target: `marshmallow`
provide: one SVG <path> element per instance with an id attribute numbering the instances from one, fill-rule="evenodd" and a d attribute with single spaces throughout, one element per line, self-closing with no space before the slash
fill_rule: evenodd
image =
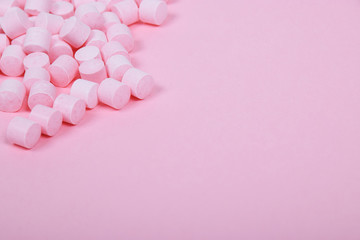
<path id="1" fill-rule="evenodd" d="M 9 46 L 5 48 L 0 60 L 0 68 L 3 73 L 8 76 L 12 76 L 13 77 L 22 75 L 24 71 L 23 60 L 25 56 L 25 54 L 22 49 L 21 46 L 17 45 L 9 45 Z"/>
<path id="2" fill-rule="evenodd" d="M 17 0 L 1 0 L 0 3 L 0 16 L 3 16 L 9 8 L 14 7 L 19 7 L 21 8 L 18 3 Z"/>
<path id="3" fill-rule="evenodd" d="M 60 87 L 66 87 L 75 77 L 78 72 L 78 64 L 75 59 L 67 55 L 63 55 L 59 57 L 49 66 L 48 70 L 51 76 L 51 81 L 55 86 Z"/>
<path id="4" fill-rule="evenodd" d="M 0 85 L 0 111 L 7 112 L 14 112 L 19 111 L 21 107 L 26 93 L 26 90 L 24 86 L 20 81 L 13 79 L 5 79 Z"/>
<path id="5" fill-rule="evenodd" d="M 100 1 L 96 2 L 92 2 L 89 4 L 93 4 L 101 14 L 105 12 L 107 8 L 106 4 L 102 2 L 98 2 Z"/>
<path id="6" fill-rule="evenodd" d="M 52 34 L 58 34 L 63 24 L 64 20 L 61 16 L 53 15 L 55 14 L 46 13 L 42 12 L 36 17 L 34 25 L 36 27 L 41 27 L 46 29 Z"/>
<path id="7" fill-rule="evenodd" d="M 11 41 L 11 45 L 18 45 L 22 47 L 26 36 L 26 34 L 24 34 L 16 38 Z"/>
<path id="8" fill-rule="evenodd" d="M 95 0 L 71 0 L 72 4 L 77 8 L 81 5 L 93 2 Z"/>
<path id="9" fill-rule="evenodd" d="M 67 55 L 71 57 L 73 56 L 73 51 L 70 45 L 63 41 L 57 36 L 53 36 L 52 39 L 51 48 L 50 46 L 49 55 L 50 61 L 51 63 L 55 61 L 59 56 L 63 55 Z"/>
<path id="10" fill-rule="evenodd" d="M 6 47 L 10 45 L 10 42 L 8 38 L 5 34 L 0 34 L 0 55 L 2 54 Z"/>
<path id="11" fill-rule="evenodd" d="M 14 117 L 10 122 L 7 129 L 7 138 L 10 143 L 14 144 L 30 149 L 34 147 L 39 140 L 41 135 L 41 126 L 37 123 L 31 120 L 21 117 Z"/>
<path id="12" fill-rule="evenodd" d="M 50 61 L 48 55 L 42 52 L 33 52 L 35 53 L 31 53 L 25 57 L 23 62 L 25 69 L 26 70 L 30 68 L 38 67 L 46 69 L 49 67 L 50 63 Z"/>
<path id="13" fill-rule="evenodd" d="M 80 47 L 85 43 L 89 36 L 91 31 L 90 27 L 85 24 L 75 17 L 71 17 L 67 19 L 66 19 L 60 31 L 60 32 L 59 36 L 65 41 L 75 48 L 79 48 Z"/>
<path id="14" fill-rule="evenodd" d="M 30 15 L 37 15 L 41 12 L 49 12 L 50 10 L 51 5 L 52 1 L 50 0 L 26 0 L 26 2 L 24 8 L 25 12 L 29 14 Z"/>
<path id="15" fill-rule="evenodd" d="M 107 29 L 113 25 L 116 24 L 121 23 L 120 20 L 116 14 L 112 12 L 105 12 L 102 14 L 104 18 L 104 28 Z"/>
<path id="16" fill-rule="evenodd" d="M 151 24 L 156 25 L 160 25 L 163 23 L 167 16 L 167 7 L 166 3 L 162 0 L 145 0 L 140 3 L 139 8 L 139 17 L 142 22 Z"/>
<path id="17" fill-rule="evenodd" d="M 99 48 L 94 46 L 87 46 L 80 48 L 75 54 L 75 58 L 78 62 L 80 64 L 85 61 L 88 61 L 94 59 L 101 59 L 101 54 Z"/>
<path id="18" fill-rule="evenodd" d="M 32 27 L 27 30 L 27 31 L 23 45 L 24 52 L 28 54 L 30 53 L 37 52 L 43 52 L 48 53 L 49 49 L 50 49 L 51 39 L 51 34 L 47 29 L 39 27 Z"/>
<path id="19" fill-rule="evenodd" d="M 27 29 L 31 27 L 32 25 L 26 13 L 21 9 L 17 7 L 13 7 L 8 9 L 2 19 L 2 28 L 6 35 L 11 39 L 13 39 L 17 37 L 26 33 Z"/>
<path id="20" fill-rule="evenodd" d="M 99 84 L 89 81 L 81 79 L 77 79 L 73 84 L 71 88 L 70 95 L 77 97 L 85 101 L 87 108 L 91 109 L 97 106 L 98 102 L 98 95 L 97 97 L 98 88 Z"/>
<path id="21" fill-rule="evenodd" d="M 130 61 L 125 56 L 121 55 L 114 55 L 107 60 L 106 65 L 109 76 L 109 77 L 120 81 L 127 70 L 133 67 Z"/>
<path id="22" fill-rule="evenodd" d="M 62 17 L 65 19 L 69 18 L 69 17 L 73 16 L 74 12 L 74 7 L 71 3 L 64 1 L 57 1 L 53 3 L 52 3 L 51 7 L 50 12 L 54 14 Z"/>
<path id="23" fill-rule="evenodd" d="M 134 68 L 130 68 L 124 75 L 122 79 L 122 82 L 129 86 L 131 88 L 131 92 L 133 96 L 137 97 L 139 99 L 143 99 L 150 95 L 151 92 L 154 86 L 154 81 L 152 77 L 148 74 L 138 69 Z"/>
<path id="24" fill-rule="evenodd" d="M 130 89 L 127 85 L 123 84 L 123 83 L 111 78 L 106 79 L 100 83 L 98 90 L 98 95 L 99 101 L 103 103 L 116 109 L 120 109 L 124 107 L 129 101 L 131 94 Z"/>
<path id="25" fill-rule="evenodd" d="M 114 4 L 111 8 L 112 12 L 116 13 L 119 18 L 123 24 L 128 25 L 135 23 L 139 20 L 138 10 L 139 12 L 139 10 L 137 5 L 134 0 L 124 0 Z"/>
<path id="26" fill-rule="evenodd" d="M 63 116 L 63 121 L 71 124 L 76 125 L 81 121 L 85 113 L 86 105 L 84 101 L 74 96 L 64 94 L 60 94 L 55 100 L 53 106 L 53 108 L 61 112 Z"/>
<path id="27" fill-rule="evenodd" d="M 99 48 L 100 49 L 107 43 L 107 39 L 105 33 L 99 30 L 95 30 L 97 29 L 93 30 L 92 30 L 90 34 L 88 39 L 85 44 L 87 46 L 95 46 Z"/>
<path id="28" fill-rule="evenodd" d="M 76 8 L 75 15 L 76 17 L 91 28 L 94 29 L 101 29 L 103 26 L 105 20 L 101 13 L 98 10 L 95 5 L 91 4 L 83 4 Z"/>
<path id="29" fill-rule="evenodd" d="M 38 104 L 31 111 L 30 116 L 29 114 L 29 119 L 37 123 L 41 126 L 41 130 L 42 134 L 49 136 L 54 136 L 59 130 L 62 124 L 63 118 L 62 119 L 62 114 L 61 112 L 49 107 Z"/>
<path id="30" fill-rule="evenodd" d="M 100 82 L 107 78 L 107 74 L 105 66 L 102 60 L 98 59 L 91 59 L 93 60 L 86 61 L 80 64 L 79 69 L 80 74 L 81 78 L 87 80 L 95 82 Z"/>
<path id="31" fill-rule="evenodd" d="M 27 90 L 30 90 L 33 84 L 38 81 L 45 81 L 50 82 L 50 76 L 49 72 L 45 69 L 40 67 L 34 67 L 27 69 L 25 72 L 23 80 L 23 83 Z"/>
<path id="32" fill-rule="evenodd" d="M 122 24 L 115 24 L 113 25 L 107 29 L 107 37 L 109 41 L 117 41 L 121 43 L 129 53 L 133 49 L 134 45 L 134 40 L 129 28 L 126 25 Z"/>
<path id="33" fill-rule="evenodd" d="M 101 53 L 104 60 L 106 62 L 111 56 L 116 55 L 122 55 L 129 59 L 130 59 L 130 57 L 127 51 L 123 46 L 122 44 L 116 41 L 111 41 L 107 43 L 101 48 Z"/>
<path id="34" fill-rule="evenodd" d="M 54 101 L 56 96 L 56 90 L 55 86 L 48 81 L 38 81 L 34 83 L 31 87 L 29 94 L 28 101 L 28 105 L 31 110 L 32 108 L 39 104 L 50 107 L 52 107 Z"/>

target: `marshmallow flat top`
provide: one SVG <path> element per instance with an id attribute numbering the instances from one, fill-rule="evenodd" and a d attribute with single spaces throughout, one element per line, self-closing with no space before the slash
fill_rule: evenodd
<path id="1" fill-rule="evenodd" d="M 14 117 L 10 122 L 7 129 L 7 138 L 10 143 L 14 144 L 30 149 L 34 147 L 39 140 L 41 135 L 41 126 L 37 123 L 31 120 L 21 117 Z"/>
<path id="2" fill-rule="evenodd" d="M 25 57 L 23 62 L 25 69 L 27 69 L 35 67 L 39 67 L 47 69 L 49 67 L 50 63 L 49 56 L 46 54 L 42 52 L 35 52 L 30 54 Z"/>
<path id="3" fill-rule="evenodd" d="M 85 61 L 87 61 L 98 58 L 99 60 L 101 57 L 101 56 L 99 48 L 95 46 L 87 46 L 80 48 L 75 54 L 75 58 L 80 64 Z"/>

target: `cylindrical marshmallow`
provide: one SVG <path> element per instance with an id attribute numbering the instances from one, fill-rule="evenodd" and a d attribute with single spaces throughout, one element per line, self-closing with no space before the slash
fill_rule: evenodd
<path id="1" fill-rule="evenodd" d="M 81 5 L 85 4 L 90 3 L 95 0 L 71 0 L 72 3 L 76 8 L 80 6 Z"/>
<path id="2" fill-rule="evenodd" d="M 105 12 L 107 8 L 106 4 L 102 2 L 98 1 L 99 2 L 91 2 L 88 4 L 93 4 L 101 14 Z"/>
<path id="3" fill-rule="evenodd" d="M 79 67 L 79 70 L 81 78 L 87 80 L 95 82 L 100 82 L 107 78 L 107 74 L 105 66 L 102 60 L 98 59 L 94 59 L 92 60 L 86 61 L 82 63 Z"/>
<path id="4" fill-rule="evenodd" d="M 25 69 L 26 70 L 30 68 L 39 67 L 46 69 L 49 67 L 50 63 L 50 61 L 48 55 L 42 52 L 35 52 L 30 54 L 25 57 L 23 62 Z"/>
<path id="5" fill-rule="evenodd" d="M 27 14 L 21 9 L 17 7 L 13 7 L 9 9 L 8 9 L 2 19 L 2 28 L 3 30 L 10 39 L 13 39 L 26 33 L 27 29 L 31 27 L 33 25 L 32 24 L 29 19 Z"/>
<path id="6" fill-rule="evenodd" d="M 39 140 L 41 135 L 41 126 L 37 123 L 31 120 L 21 117 L 14 117 L 10 122 L 7 129 L 7 138 L 10 143 L 14 144 L 30 149 L 34 147 Z"/>
<path id="7" fill-rule="evenodd" d="M 1 0 L 0 3 L 0 16 L 3 16 L 9 8 L 14 7 L 18 7 L 23 8 L 21 7 L 20 7 L 17 0 Z"/>
<path id="8" fill-rule="evenodd" d="M 71 57 L 73 57 L 73 51 L 70 45 L 59 38 L 59 37 L 55 35 L 53 36 L 52 37 L 52 43 L 49 51 L 49 55 L 50 61 L 51 63 L 55 61 L 59 56 L 63 55 L 67 55 Z"/>
<path id="9" fill-rule="evenodd" d="M 95 46 L 85 46 L 76 51 L 75 56 L 75 58 L 78 62 L 80 64 L 86 61 L 88 61 L 94 59 L 101 59 L 101 54 L 99 48 Z"/>
<path id="10" fill-rule="evenodd" d="M 41 27 L 46 29 L 52 34 L 58 34 L 63 24 L 64 20 L 61 16 L 54 15 L 54 14 L 47 13 L 41 12 L 36 18 L 35 23 L 35 27 Z"/>
<path id="11" fill-rule="evenodd" d="M 94 82 L 81 79 L 77 79 L 72 85 L 70 95 L 77 97 L 85 101 L 87 108 L 91 109 L 97 106 L 98 102 L 98 95 L 97 97 L 98 88 L 99 84 L 95 83 Z"/>
<path id="12" fill-rule="evenodd" d="M 74 12 L 74 6 L 70 3 L 66 1 L 57 1 L 52 3 L 50 12 L 54 14 L 62 17 L 65 19 L 69 18 L 69 17 L 73 16 Z"/>
<path id="13" fill-rule="evenodd" d="M 98 90 L 98 95 L 99 101 L 103 103 L 116 109 L 120 109 L 124 107 L 129 101 L 131 94 L 130 88 L 126 85 L 116 80 L 111 78 L 106 79 L 100 83 Z"/>
<path id="14" fill-rule="evenodd" d="M 116 13 L 123 24 L 128 25 L 135 23 L 139 20 L 138 9 L 138 7 L 134 0 L 124 0 L 115 4 L 111 7 L 112 12 Z"/>
<path id="15" fill-rule="evenodd" d="M 30 54 L 28 53 L 39 52 L 43 52 L 48 53 L 48 52 L 50 48 L 51 40 L 51 34 L 47 29 L 39 27 L 33 27 L 28 29 L 25 38 L 23 45 L 23 49 L 25 53 Z"/>
<path id="16" fill-rule="evenodd" d="M 0 34 L 0 55 L 2 54 L 6 47 L 10 45 L 10 42 L 8 38 L 5 34 Z"/>
<path id="17" fill-rule="evenodd" d="M 26 36 L 26 34 L 24 34 L 16 38 L 11 41 L 11 45 L 18 45 L 22 47 Z"/>
<path id="18" fill-rule="evenodd" d="M 167 4 L 162 0 L 145 0 L 144 2 L 143 0 L 139 6 L 139 17 L 142 22 L 156 25 L 160 25 L 163 23 L 167 16 Z"/>
<path id="19" fill-rule="evenodd" d="M 139 99 L 143 99 L 150 95 L 151 92 L 154 86 L 154 81 L 151 75 L 148 74 L 138 69 L 134 68 L 130 68 L 124 75 L 122 79 L 122 82 L 129 86 L 131 88 L 131 92 L 133 96 L 137 97 Z"/>
<path id="20" fill-rule="evenodd" d="M 108 41 L 117 41 L 121 43 L 129 53 L 133 49 L 134 45 L 134 40 L 129 28 L 124 24 L 115 24 L 113 25 L 107 29 L 107 35 Z"/>
<path id="21" fill-rule="evenodd" d="M 25 6 L 24 8 L 25 12 L 29 14 L 30 15 L 37 15 L 41 12 L 49 12 L 51 6 L 52 0 L 26 0 Z"/>
<path id="22" fill-rule="evenodd" d="M 107 39 L 105 33 L 102 31 L 98 30 L 94 29 L 96 30 L 92 30 L 88 39 L 85 44 L 87 46 L 95 46 L 99 48 L 100 49 L 107 43 Z"/>
<path id="23" fill-rule="evenodd" d="M 56 90 L 55 86 L 48 81 L 36 81 L 31 87 L 28 99 L 28 105 L 31 110 L 32 108 L 39 104 L 50 107 L 52 107 L 54 101 L 56 97 Z"/>
<path id="24" fill-rule="evenodd" d="M 80 47 L 85 43 L 89 36 L 91 31 L 90 27 L 85 24 L 75 17 L 70 17 L 64 21 L 64 23 L 60 31 L 60 37 L 65 41 L 75 48 L 79 48 Z"/>
<path id="25" fill-rule="evenodd" d="M 102 15 L 95 6 L 96 5 L 90 4 L 83 4 L 76 8 L 75 15 L 76 17 L 91 28 L 94 29 L 100 29 L 103 27 L 104 23 L 104 18 Z"/>
<path id="26" fill-rule="evenodd" d="M 74 96 L 64 94 L 60 94 L 55 100 L 54 103 L 53 108 L 61 112 L 63 116 L 63 121 L 74 125 L 78 124 L 82 119 L 85 113 L 86 107 L 86 105 L 84 101 Z"/>
<path id="27" fill-rule="evenodd" d="M 15 79 L 5 79 L 0 85 L 0 111 L 7 112 L 14 112 L 19 111 L 21 107 L 26 93 L 26 90 L 23 84 L 19 81 Z"/>
<path id="28" fill-rule="evenodd" d="M 106 65 L 109 76 L 109 77 L 120 81 L 127 70 L 133 67 L 131 63 L 125 56 L 121 55 L 114 55 L 107 60 Z"/>
<path id="29" fill-rule="evenodd" d="M 75 77 L 78 72 L 78 64 L 76 60 L 71 57 L 67 55 L 63 55 L 59 57 L 49 66 L 48 70 L 51 76 L 51 81 L 55 86 L 60 87 L 66 87 Z"/>
<path id="30" fill-rule="evenodd" d="M 129 59 L 130 59 L 130 57 L 127 51 L 122 44 L 116 41 L 111 41 L 107 43 L 101 48 L 101 53 L 104 60 L 106 62 L 111 56 L 116 55 L 122 55 Z"/>
<path id="31" fill-rule="evenodd" d="M 23 61 L 25 57 L 25 53 L 23 51 L 21 46 L 17 45 L 8 45 L 10 46 L 6 47 L 1 57 L 0 62 L 0 66 L 1 70 L 5 75 L 14 77 L 22 75 L 24 71 Z"/>
<path id="32" fill-rule="evenodd" d="M 27 90 L 30 90 L 33 84 L 38 81 L 45 81 L 50 82 L 50 76 L 49 72 L 45 69 L 40 67 L 34 67 L 26 70 L 24 75 L 23 82 Z"/>
<path id="33" fill-rule="evenodd" d="M 116 14 L 112 12 L 105 12 L 102 14 L 104 18 L 104 25 L 105 29 L 107 29 L 112 26 L 112 25 L 121 23 L 120 20 Z"/>
<path id="34" fill-rule="evenodd" d="M 55 135 L 59 130 L 62 124 L 62 120 L 63 120 L 61 112 L 52 108 L 45 106 L 39 104 L 34 107 L 31 112 L 29 116 L 29 119 L 33 121 L 38 123 L 41 127 L 41 132 L 45 135 L 50 136 L 50 137 Z"/>

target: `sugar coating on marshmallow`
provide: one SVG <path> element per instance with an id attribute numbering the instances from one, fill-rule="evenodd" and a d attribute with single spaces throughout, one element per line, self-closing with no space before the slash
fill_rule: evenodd
<path id="1" fill-rule="evenodd" d="M 36 82 L 39 81 L 45 81 L 50 82 L 50 75 L 48 71 L 44 68 L 40 67 L 34 67 L 27 69 L 25 72 L 23 80 L 23 83 L 27 90 L 30 90 L 32 85 Z"/>
<path id="2" fill-rule="evenodd" d="M 85 113 L 86 105 L 84 101 L 74 96 L 69 95 L 65 94 L 60 94 L 55 100 L 53 106 L 53 108 L 61 112 L 63 116 L 63 121 L 68 123 L 70 124 L 77 125 L 82 120 Z"/>
<path id="3" fill-rule="evenodd" d="M 50 34 L 58 34 L 64 22 L 64 19 L 60 16 L 48 13 L 42 12 L 36 17 L 35 22 L 35 24 L 34 22 L 35 27 L 41 27 L 46 29 L 52 33 Z"/>
<path id="4" fill-rule="evenodd" d="M 116 109 L 120 109 L 124 107 L 129 101 L 131 95 L 130 88 L 125 84 L 116 80 L 111 78 L 106 79 L 100 83 L 98 90 L 98 95 L 99 101 L 103 103 Z"/>
<path id="5" fill-rule="evenodd" d="M 76 17 L 73 16 L 65 20 L 59 34 L 60 38 L 61 38 L 75 48 L 79 48 L 80 47 L 85 43 L 89 36 L 91 31 L 90 27 L 84 23 Z"/>
<path id="6" fill-rule="evenodd" d="M 46 69 L 48 68 L 50 64 L 50 60 L 48 55 L 42 52 L 35 52 L 28 55 L 24 58 L 23 62 L 25 69 L 26 70 L 30 68 L 39 67 Z"/>
<path id="7" fill-rule="evenodd" d="M 78 72 L 78 65 L 77 61 L 73 58 L 67 55 L 62 55 L 56 59 L 49 67 L 48 70 L 51 76 L 51 81 L 55 86 L 62 87 L 66 87 L 75 77 Z"/>
<path id="8" fill-rule="evenodd" d="M 150 95 L 154 86 L 154 81 L 151 75 L 140 70 L 135 68 L 130 68 L 124 75 L 122 79 L 122 82 L 129 86 L 131 88 L 131 92 L 133 96 L 139 99 L 144 99 Z"/>
<path id="9" fill-rule="evenodd" d="M 38 104 L 31 111 L 30 116 L 29 114 L 29 119 L 37 123 L 41 126 L 41 130 L 42 134 L 49 136 L 54 136 L 59 130 L 62 124 L 63 119 L 62 114 L 61 112 L 50 107 Z"/>
<path id="10" fill-rule="evenodd" d="M 103 61 L 99 59 L 91 59 L 93 60 L 86 61 L 80 64 L 79 69 L 79 71 L 81 78 L 87 80 L 95 82 L 100 82 L 107 78 L 107 73 L 105 65 Z"/>
<path id="11" fill-rule="evenodd" d="M 52 107 L 54 101 L 56 96 L 56 90 L 55 86 L 48 81 L 44 80 L 40 81 L 38 81 L 34 83 L 31 87 L 28 99 L 28 105 L 30 109 L 34 109 L 32 108 L 39 104 L 46 106 L 51 107 Z"/>
<path id="12" fill-rule="evenodd" d="M 129 25 L 137 22 L 139 19 L 138 10 L 139 12 L 137 4 L 132 0 L 124 0 L 114 4 L 111 8 L 112 12 L 114 12 L 118 16 L 122 23 L 126 24 L 124 25 Z"/>
<path id="13" fill-rule="evenodd" d="M 142 22 L 151 24 L 156 25 L 161 25 L 165 20 L 167 16 L 167 4 L 162 0 L 149 0 L 145 1 L 142 1 L 139 6 L 139 17 Z"/>
<path id="14" fill-rule="evenodd" d="M 13 77 L 22 75 L 24 71 L 23 61 L 25 57 L 25 53 L 23 51 L 21 46 L 17 45 L 8 45 L 4 50 L 2 55 L 0 59 L 0 68 L 1 70 L 5 75 Z"/>
<path id="15" fill-rule="evenodd" d="M 95 46 L 87 46 L 80 48 L 75 54 L 75 58 L 78 62 L 80 64 L 83 62 L 88 61 L 94 59 L 101 59 L 101 54 L 99 48 Z"/>
<path id="16" fill-rule="evenodd" d="M 31 27 L 32 25 L 27 14 L 21 9 L 17 7 L 12 7 L 7 10 L 4 15 L 2 19 L 2 28 L 6 35 L 11 39 L 13 39 L 26 33 L 27 29 Z"/>
<path id="17" fill-rule="evenodd" d="M 130 30 L 125 24 L 115 24 L 113 25 L 107 29 L 107 35 L 108 41 L 117 41 L 121 43 L 129 53 L 134 47 L 134 40 Z"/>
<path id="18" fill-rule="evenodd" d="M 92 109 L 97 106 L 98 102 L 98 93 L 97 95 L 99 83 L 98 85 L 97 83 L 90 81 L 81 79 L 77 79 L 73 84 L 71 88 L 70 95 L 77 97 L 85 101 L 87 108 Z"/>
<path id="19" fill-rule="evenodd" d="M 0 85 L 0 111 L 7 112 L 15 112 L 21 109 L 26 92 L 25 86 L 19 81 L 15 79 L 5 79 Z"/>
<path id="20" fill-rule="evenodd" d="M 52 36 L 52 42 L 51 46 L 49 50 L 49 54 L 50 61 L 51 63 L 55 61 L 56 59 L 62 55 L 67 55 L 71 57 L 73 57 L 73 51 L 70 45 L 62 40 L 56 35 Z"/>
<path id="21" fill-rule="evenodd" d="M 37 123 L 31 120 L 21 117 L 14 117 L 10 122 L 7 129 L 7 138 L 10 143 L 14 144 L 30 149 L 34 147 L 39 140 L 41 135 L 41 126 Z"/>
<path id="22" fill-rule="evenodd" d="M 113 78 L 120 81 L 127 70 L 133 67 L 130 61 L 125 56 L 121 55 L 114 55 L 108 59 L 106 63 L 106 65 L 108 72 L 110 78 Z"/>

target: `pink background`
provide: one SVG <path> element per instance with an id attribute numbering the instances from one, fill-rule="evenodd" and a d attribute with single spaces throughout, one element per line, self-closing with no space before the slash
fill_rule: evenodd
<path id="1" fill-rule="evenodd" d="M 152 96 L 144 101 L 133 101 L 122 110 L 116 111 L 104 106 L 88 111 L 82 123 L 76 127 L 65 125 L 54 138 L 43 138 L 31 152 L 6 143 L 4 134 L 9 120 L 16 115 L 28 116 L 26 108 L 17 114 L 0 113 L 0 240 L 96 240 L 100 239 L 115 240 L 258 239 L 338 239 L 360 239 L 360 0 L 226 0 L 175 0 L 169 5 L 170 17 L 161 28 L 143 25 L 131 26 L 137 43 L 133 55 L 135 66 L 153 74 L 157 82 L 157 87 Z"/>

